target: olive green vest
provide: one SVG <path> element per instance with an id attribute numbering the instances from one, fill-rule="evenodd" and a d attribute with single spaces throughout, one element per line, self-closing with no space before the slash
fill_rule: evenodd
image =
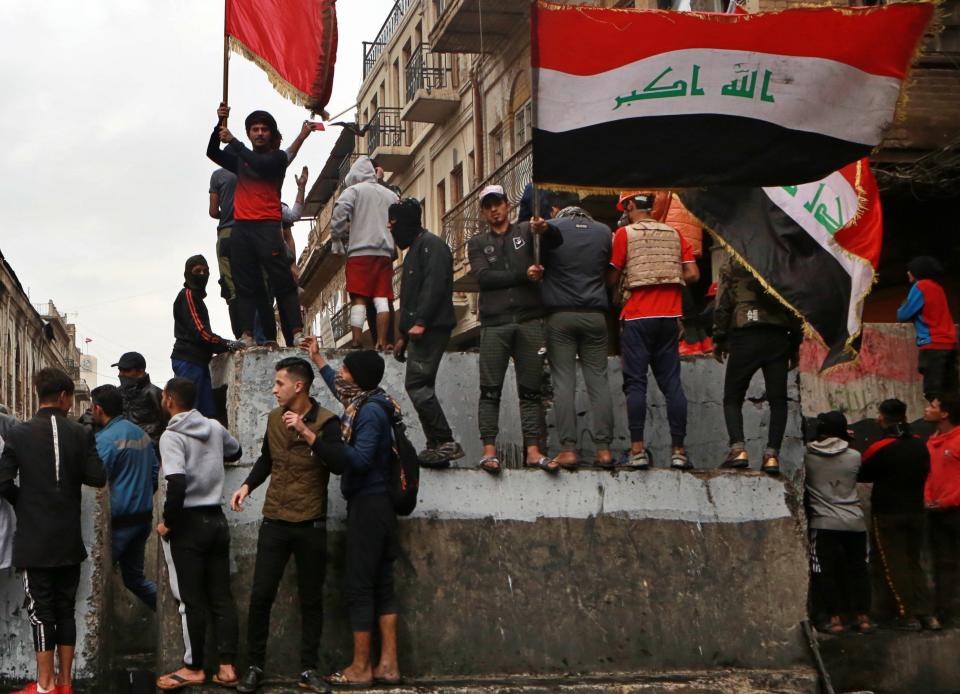
<path id="1" fill-rule="evenodd" d="M 287 427 L 282 421 L 283 409 L 278 407 L 269 413 L 266 433 L 272 460 L 271 477 L 263 508 L 263 517 L 290 522 L 301 522 L 316 519 L 325 519 L 326 513 L 329 471 L 324 463 L 316 457 L 307 442 L 295 431 Z M 324 425 L 336 415 L 322 407 L 318 407 L 316 420 L 304 423 L 319 437 Z"/>

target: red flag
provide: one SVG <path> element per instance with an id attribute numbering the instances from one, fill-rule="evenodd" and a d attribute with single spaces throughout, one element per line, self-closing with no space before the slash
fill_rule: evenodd
<path id="1" fill-rule="evenodd" d="M 841 247 L 853 254 L 870 262 L 874 269 L 878 269 L 882 247 L 882 211 L 877 183 L 870 167 L 868 157 L 842 168 L 839 173 L 854 187 L 858 196 L 858 210 L 854 219 L 835 233 L 834 239 Z"/>
<path id="2" fill-rule="evenodd" d="M 337 49 L 337 28 L 335 0 L 226 0 L 226 33 L 230 38 L 232 48 L 254 62 L 267 73 L 273 86 L 284 96 L 296 103 L 323 115 L 331 93 Z"/>

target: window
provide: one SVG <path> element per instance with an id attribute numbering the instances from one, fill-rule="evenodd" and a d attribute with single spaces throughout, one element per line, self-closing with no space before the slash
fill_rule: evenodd
<path id="1" fill-rule="evenodd" d="M 463 165 L 460 163 L 456 165 L 451 173 L 451 201 L 454 205 L 463 198 L 464 188 Z"/>
<path id="2" fill-rule="evenodd" d="M 445 181 L 441 180 L 437 185 L 436 196 L 438 216 L 437 229 L 442 229 L 443 223 L 443 218 L 446 213 L 446 200 Z"/>
<path id="3" fill-rule="evenodd" d="M 532 101 L 528 100 L 514 113 L 513 120 L 513 135 L 514 151 L 519 150 L 521 147 L 532 139 Z"/>
<path id="4" fill-rule="evenodd" d="M 500 124 L 489 134 L 491 170 L 495 170 L 503 164 L 504 160 L 503 126 Z"/>

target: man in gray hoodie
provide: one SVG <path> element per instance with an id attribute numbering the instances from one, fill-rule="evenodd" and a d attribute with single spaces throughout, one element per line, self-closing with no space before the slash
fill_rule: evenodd
<path id="1" fill-rule="evenodd" d="M 869 616 L 871 601 L 871 587 L 868 566 L 868 544 L 864 514 L 857 491 L 857 479 L 861 461 L 861 453 L 850 448 L 846 417 L 841 412 L 833 411 L 817 415 L 816 440 L 808 444 L 804 460 L 807 509 L 810 538 L 810 555 L 813 592 L 829 619 L 822 628 L 829 633 L 838 634 L 846 631 L 842 615 L 855 615 L 855 627 L 861 634 L 873 631 L 877 628 Z"/>
<path id="2" fill-rule="evenodd" d="M 157 527 L 169 573 L 171 590 L 179 605 L 185 650 L 184 667 L 158 678 L 156 687 L 167 690 L 204 682 L 204 644 L 208 611 L 213 617 L 220 668 L 212 680 L 218 685 L 232 687 L 238 683 L 234 663 L 238 637 L 238 620 L 230 585 L 229 529 L 221 507 L 224 477 L 224 462 L 238 460 L 242 452 L 239 443 L 219 422 L 205 417 L 193 407 L 197 388 L 190 379 L 174 378 L 167 383 L 162 395 L 162 406 L 171 417 L 160 443 L 162 469 L 167 485 L 162 521 Z"/>
<path id="3" fill-rule="evenodd" d="M 350 322 L 354 347 L 360 346 L 368 301 L 372 300 L 376 311 L 377 349 L 383 350 L 386 346 L 390 317 L 390 304 L 393 299 L 393 261 L 396 255 L 394 239 L 388 228 L 389 207 L 400 200 L 396 194 L 378 182 L 375 168 L 368 156 L 360 156 L 351 168 L 345 179 L 346 188 L 337 199 L 331 216 L 332 241 L 347 257 L 345 272 L 346 276 L 346 287 L 351 299 Z"/>

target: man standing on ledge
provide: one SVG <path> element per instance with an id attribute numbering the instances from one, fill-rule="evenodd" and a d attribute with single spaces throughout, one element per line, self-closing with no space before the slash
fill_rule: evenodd
<path id="1" fill-rule="evenodd" d="M 104 487 L 108 478 L 97 452 L 92 432 L 67 418 L 73 402 L 74 382 L 67 374 L 57 368 L 43 368 L 33 378 L 40 407 L 32 420 L 18 424 L 8 434 L 0 461 L 0 495 L 13 505 L 17 516 L 17 526 L 14 539 L 13 564 L 21 573 L 26 596 L 27 614 L 32 628 L 37 667 L 37 679 L 15 694 L 72 693 L 72 669 L 77 635 L 75 605 L 82 564 L 87 555 L 81 534 L 81 486 Z M 59 655 L 59 676 L 55 677 L 54 650 Z"/>
<path id="2" fill-rule="evenodd" d="M 231 254 L 230 263 L 237 294 L 237 323 L 245 346 L 253 347 L 254 313 L 260 313 L 266 341 L 276 343 L 276 331 L 272 302 L 264 292 L 258 292 L 266 273 L 284 325 L 291 326 L 294 344 L 298 344 L 303 332 L 297 289 L 287 258 L 281 230 L 281 189 L 287 167 L 313 128 L 309 121 L 305 121 L 298 137 L 287 151 L 280 150 L 281 137 L 274 117 L 265 111 L 254 111 L 246 118 L 245 129 L 254 149 L 249 149 L 236 139 L 224 124 L 230 110 L 222 103 L 217 112 L 219 121 L 210 138 L 206 154 L 214 163 L 238 175 L 234 198 L 234 225 L 231 234 Z M 218 141 L 228 144 L 224 150 L 219 149 Z"/>
<path id="3" fill-rule="evenodd" d="M 407 198 L 389 207 L 389 224 L 398 248 L 407 252 L 403 262 L 400 295 L 399 339 L 394 350 L 398 360 L 407 358 L 405 388 L 418 414 L 427 442 L 426 449 L 419 454 L 421 465 L 434 468 L 448 468 L 451 461 L 463 457 L 463 449 L 455 440 L 435 390 L 438 370 L 456 320 L 453 304 L 453 259 L 449 246 L 441 239 L 423 228 L 421 205 L 415 198 Z"/>
<path id="4" fill-rule="evenodd" d="M 247 643 L 249 666 L 236 689 L 241 692 L 255 692 L 263 680 L 271 609 L 290 555 L 295 558 L 301 612 L 300 687 L 315 692 L 326 692 L 327 688 L 316 667 L 323 622 L 323 584 L 325 575 L 327 492 L 330 471 L 339 474 L 344 470 L 345 459 L 339 419 L 309 396 L 314 376 L 312 365 L 302 358 L 288 357 L 277 362 L 273 393 L 279 405 L 268 416 L 261 454 L 244 483 L 232 496 L 230 508 L 239 513 L 246 498 L 270 477 L 262 512 L 264 517 L 260 527 L 248 617 Z"/>
<path id="5" fill-rule="evenodd" d="M 490 229 L 471 238 L 467 247 L 471 270 L 480 285 L 479 308 L 481 327 L 479 373 L 481 390 L 478 408 L 479 427 L 484 450 L 479 467 L 493 475 L 502 471 L 495 444 L 499 429 L 500 402 L 504 379 L 511 359 L 514 363 L 520 406 L 521 425 L 526 453 L 526 465 L 555 473 L 560 465 L 545 456 L 541 448 L 545 431 L 542 397 L 543 355 L 543 308 L 538 285 L 544 269 L 535 263 L 534 236 L 530 223 L 510 223 L 511 206 L 501 185 L 484 187 L 479 196 L 481 212 Z M 546 250 L 562 245 L 563 239 L 556 228 L 547 226 L 542 235 L 542 246 Z"/>
<path id="6" fill-rule="evenodd" d="M 671 467 L 683 471 L 692 468 L 684 446 L 687 418 L 687 402 L 682 386 L 678 343 L 679 335 L 678 321 L 682 314 L 682 286 L 699 280 L 699 272 L 691 246 L 675 229 L 652 218 L 651 213 L 655 199 L 654 193 L 623 193 L 617 208 L 627 213 L 629 223 L 615 232 L 608 283 L 613 288 L 622 287 L 624 303 L 621 313 L 621 341 L 624 389 L 632 445 L 619 462 L 629 468 L 648 469 L 652 461 L 644 440 L 647 399 L 648 368 L 652 368 L 653 374 L 666 399 L 667 413 L 672 442 Z"/>

